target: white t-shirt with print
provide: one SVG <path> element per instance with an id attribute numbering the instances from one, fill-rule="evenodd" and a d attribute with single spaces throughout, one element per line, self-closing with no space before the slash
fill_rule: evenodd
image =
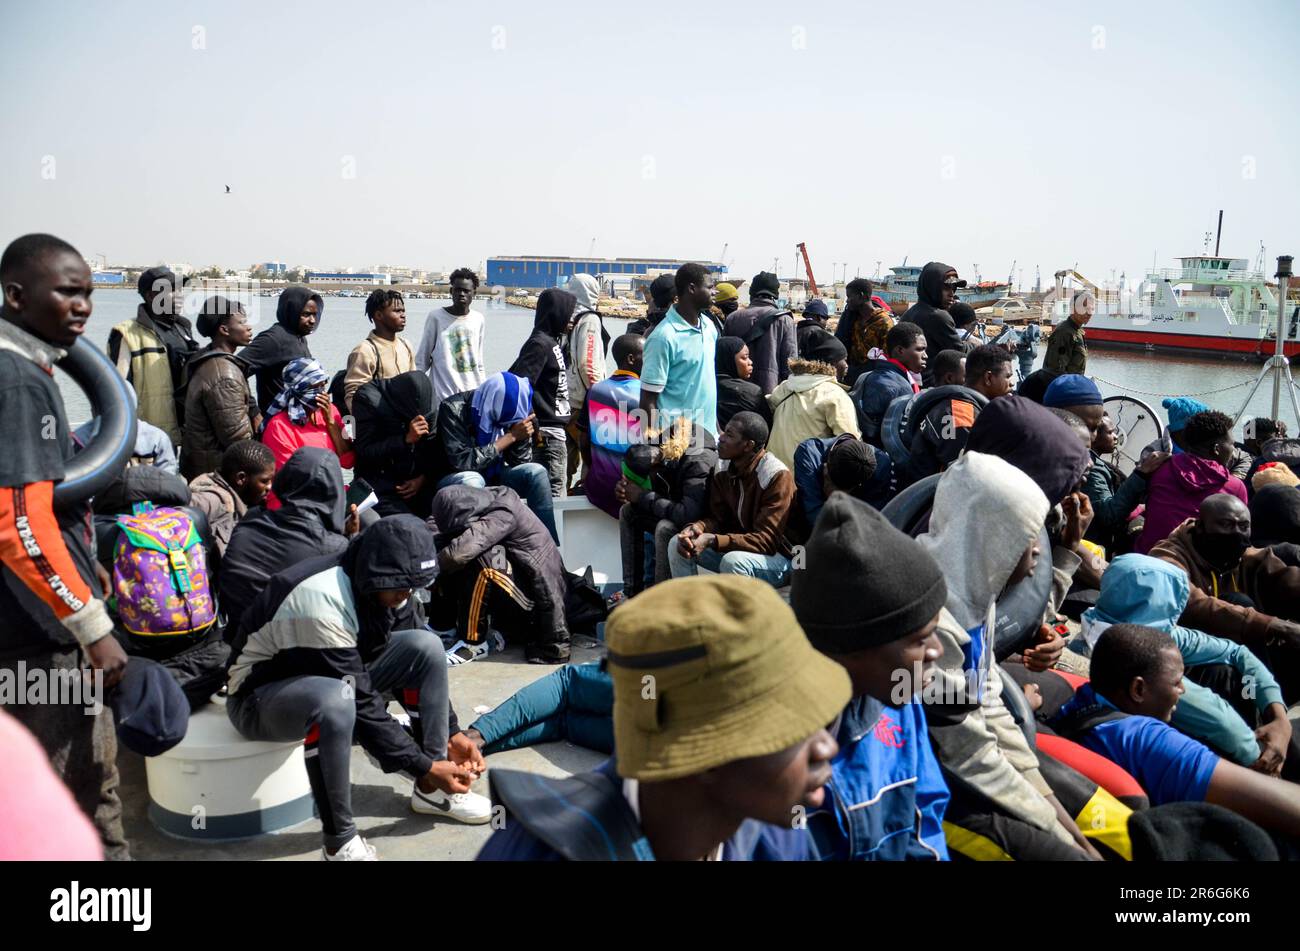
<path id="1" fill-rule="evenodd" d="M 477 389 L 486 379 L 483 359 L 485 318 L 481 312 L 471 309 L 465 316 L 455 316 L 444 307 L 438 307 L 428 314 L 416 357 L 417 367 L 427 373 L 432 383 L 435 413 L 442 400 L 456 393 Z"/>

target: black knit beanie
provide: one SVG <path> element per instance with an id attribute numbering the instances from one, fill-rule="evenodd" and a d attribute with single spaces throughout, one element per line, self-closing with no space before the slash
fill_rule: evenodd
<path id="1" fill-rule="evenodd" d="M 806 547 L 803 567 L 793 570 L 790 604 L 810 641 L 824 653 L 849 653 L 885 644 L 916 632 L 930 622 L 946 603 L 946 583 L 937 564 L 918 542 L 896 529 L 873 507 L 842 492 L 835 492 L 825 504 Z"/>
<path id="2" fill-rule="evenodd" d="M 808 360 L 819 361 L 833 366 L 842 360 L 847 359 L 848 353 L 844 344 L 830 333 L 825 333 L 809 346 L 803 355 Z"/>
<path id="3" fill-rule="evenodd" d="M 780 290 L 779 279 L 775 273 L 763 271 L 753 278 L 750 285 L 750 292 L 751 298 L 759 294 L 769 294 L 774 297 L 779 296 Z"/>

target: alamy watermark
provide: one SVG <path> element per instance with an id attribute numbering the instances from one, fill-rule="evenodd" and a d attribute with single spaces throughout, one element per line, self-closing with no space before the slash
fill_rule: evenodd
<path id="1" fill-rule="evenodd" d="M 104 671 L 96 669 L 28 667 L 25 661 L 19 660 L 14 667 L 0 667 L 0 707 L 47 705 L 61 705 L 82 706 L 87 716 L 97 716 L 103 708 L 104 688 Z"/>

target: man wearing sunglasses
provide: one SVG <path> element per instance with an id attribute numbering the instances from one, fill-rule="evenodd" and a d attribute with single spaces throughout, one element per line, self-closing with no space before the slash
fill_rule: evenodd
<path id="1" fill-rule="evenodd" d="M 918 279 L 917 287 L 918 299 L 903 316 L 903 321 L 918 324 L 926 336 L 927 351 L 933 355 L 951 349 L 964 353 L 969 349 L 968 343 L 963 340 L 948 309 L 955 302 L 957 288 L 967 287 L 967 281 L 960 279 L 956 269 L 940 262 L 930 262 L 925 265 Z M 934 386 L 933 372 L 928 369 L 922 374 L 925 387 Z"/>

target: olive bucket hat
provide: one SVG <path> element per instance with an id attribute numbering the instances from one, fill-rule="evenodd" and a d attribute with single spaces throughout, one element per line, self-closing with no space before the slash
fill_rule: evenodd
<path id="1" fill-rule="evenodd" d="M 615 610 L 607 623 L 608 667 L 613 679 L 615 750 L 619 775 L 643 781 L 662 781 L 693 775 L 733 761 L 775 753 L 801 742 L 836 719 L 852 695 L 847 671 L 814 649 L 788 606 L 770 585 L 744 576 L 679 578 L 654 586 Z"/>

